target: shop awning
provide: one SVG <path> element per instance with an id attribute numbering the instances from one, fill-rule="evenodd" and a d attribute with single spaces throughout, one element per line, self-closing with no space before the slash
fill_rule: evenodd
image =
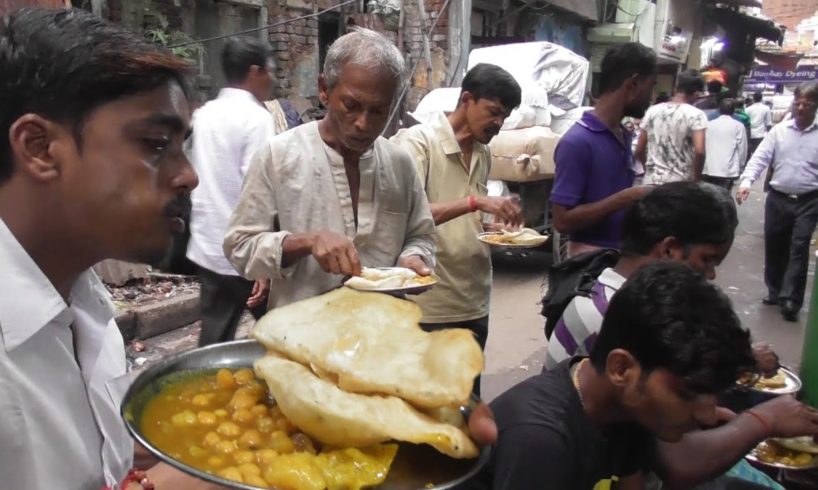
<path id="1" fill-rule="evenodd" d="M 783 36 L 783 30 L 770 19 L 757 17 L 725 8 L 709 8 L 708 16 L 715 22 L 727 29 L 739 29 L 753 36 L 759 37 L 773 41 L 779 41 Z"/>

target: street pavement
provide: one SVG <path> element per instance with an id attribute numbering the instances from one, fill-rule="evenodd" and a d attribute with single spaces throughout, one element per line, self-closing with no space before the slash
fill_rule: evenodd
<path id="1" fill-rule="evenodd" d="M 486 349 L 486 365 L 482 381 L 483 399 L 490 400 L 520 381 L 541 371 L 546 344 L 543 331 L 543 318 L 539 315 L 545 266 L 542 262 L 508 264 L 497 260 L 495 264 L 489 337 Z M 769 342 L 779 354 L 783 363 L 797 369 L 800 363 L 802 342 L 807 313 L 803 310 L 797 323 L 784 322 L 777 308 L 761 305 L 761 299 L 765 293 L 763 278 L 763 196 L 758 185 L 746 203 L 739 208 L 740 223 L 731 252 L 718 270 L 716 282 L 730 297 L 743 323 L 752 333 L 755 340 Z M 128 351 L 130 361 L 136 366 L 147 366 L 171 354 L 196 347 L 198 323 L 141 342 L 146 348 L 138 353 L 130 344 Z M 253 321 L 246 315 L 238 336 L 245 337 Z M 807 291 L 807 300 L 811 290 L 814 265 L 812 263 Z"/>

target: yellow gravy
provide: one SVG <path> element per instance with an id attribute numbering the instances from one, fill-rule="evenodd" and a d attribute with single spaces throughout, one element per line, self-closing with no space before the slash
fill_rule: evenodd
<path id="1" fill-rule="evenodd" d="M 370 447 L 337 449 L 321 446 L 294 427 L 270 399 L 266 385 L 255 377 L 252 369 L 222 370 L 192 376 L 170 383 L 148 402 L 142 414 L 141 427 L 146 438 L 156 447 L 172 457 L 194 468 L 230 480 L 263 488 L 276 488 L 282 490 L 355 490 L 380 484 L 384 481 L 398 449 L 397 444 L 378 444 Z"/>

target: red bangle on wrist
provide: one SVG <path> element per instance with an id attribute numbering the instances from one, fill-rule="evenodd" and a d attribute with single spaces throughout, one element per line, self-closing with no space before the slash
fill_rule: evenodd
<path id="1" fill-rule="evenodd" d="M 145 490 L 154 490 L 154 484 L 148 480 L 147 475 L 145 471 L 134 468 L 132 468 L 125 477 L 120 484 L 119 489 L 126 490 L 129 483 L 136 483 L 140 485 Z"/>
<path id="2" fill-rule="evenodd" d="M 746 410 L 745 412 L 753 417 L 764 427 L 765 431 L 765 437 L 769 437 L 772 434 L 773 430 L 772 424 L 765 418 L 759 414 L 752 410 Z"/>
<path id="3" fill-rule="evenodd" d="M 470 212 L 474 212 L 478 211 L 477 200 L 475 196 L 471 195 L 468 197 L 468 201 Z"/>

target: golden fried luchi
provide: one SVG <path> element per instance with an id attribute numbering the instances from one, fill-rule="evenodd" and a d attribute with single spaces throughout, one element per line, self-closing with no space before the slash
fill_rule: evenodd
<path id="1" fill-rule="evenodd" d="M 310 368 L 320 376 L 337 384 L 340 389 L 351 393 L 392 395 L 421 408 L 455 407 L 467 403 L 475 379 L 483 367 L 483 354 L 471 331 L 464 329 L 447 329 L 429 333 L 420 329 L 421 310 L 415 303 L 382 294 L 341 288 L 331 292 L 272 310 L 258 321 L 252 335 L 270 350 Z"/>

